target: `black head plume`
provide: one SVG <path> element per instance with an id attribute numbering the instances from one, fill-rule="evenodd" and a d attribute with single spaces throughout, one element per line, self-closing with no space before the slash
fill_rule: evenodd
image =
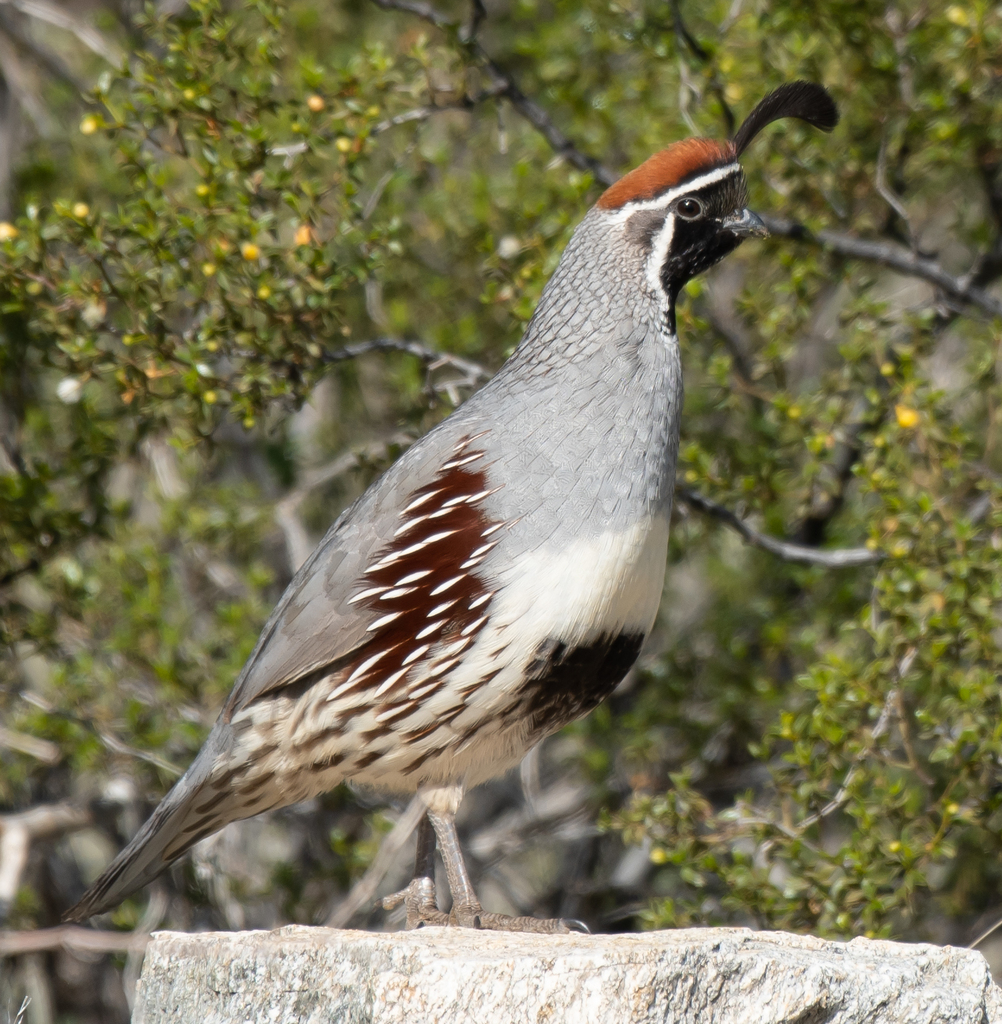
<path id="1" fill-rule="evenodd" d="M 740 155 L 763 128 L 774 121 L 789 117 L 794 117 L 805 121 L 817 128 L 829 133 L 837 125 L 839 118 L 837 107 L 828 92 L 819 84 L 803 81 L 796 81 L 779 87 L 758 103 L 739 128 L 732 140 L 736 155 Z"/>

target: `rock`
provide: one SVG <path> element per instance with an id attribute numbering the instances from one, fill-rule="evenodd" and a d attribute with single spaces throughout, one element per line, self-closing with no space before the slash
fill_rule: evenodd
<path id="1" fill-rule="evenodd" d="M 993 984 L 986 961 L 979 953 L 957 948 L 856 939 L 846 944 L 791 934 L 733 929 L 696 929 L 635 934 L 546 936 L 437 928 L 409 932 L 373 933 L 292 926 L 270 932 L 157 934 L 148 948 L 137 995 L 133 1024 L 451 1024 L 648 1024 L 1002 1024 L 1002 991 Z"/>

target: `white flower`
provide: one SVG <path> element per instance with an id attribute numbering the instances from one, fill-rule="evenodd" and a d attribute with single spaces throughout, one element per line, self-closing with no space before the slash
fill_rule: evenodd
<path id="1" fill-rule="evenodd" d="M 80 401 L 82 394 L 82 383 L 78 378 L 72 377 L 66 377 L 57 385 L 57 395 L 60 400 L 67 404 L 74 404 Z"/>
<path id="2" fill-rule="evenodd" d="M 497 249 L 498 255 L 504 259 L 510 259 L 517 255 L 521 249 L 521 244 L 518 238 L 512 235 L 506 235 L 500 239 Z"/>

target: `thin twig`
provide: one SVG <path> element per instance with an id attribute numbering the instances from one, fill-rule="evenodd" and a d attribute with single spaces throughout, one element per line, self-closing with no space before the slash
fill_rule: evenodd
<path id="1" fill-rule="evenodd" d="M 426 120 L 439 113 L 460 110 L 469 110 L 489 100 L 505 94 L 505 83 L 497 83 L 472 95 L 465 96 L 455 102 L 426 105 L 403 112 L 378 123 L 370 131 L 371 136 L 378 135 L 393 127 L 403 124 Z M 281 147 L 283 152 L 279 154 L 279 147 L 271 151 L 281 156 L 293 147 Z M 306 144 L 298 144 L 304 149 Z"/>
<path id="2" fill-rule="evenodd" d="M 21 692 L 22 699 L 48 714 L 57 716 L 80 725 L 95 735 L 104 746 L 113 752 L 150 763 L 168 774 L 178 777 L 182 775 L 184 770 L 179 766 L 153 753 L 133 747 L 109 733 L 100 729 L 90 721 L 65 710 L 56 707 L 34 692 L 25 690 Z"/>
<path id="3" fill-rule="evenodd" d="M 402 352 L 416 357 L 433 369 L 446 366 L 456 370 L 463 375 L 469 387 L 490 379 L 492 373 L 480 364 L 453 354 L 434 350 L 420 342 L 385 338 L 379 338 L 347 345 L 342 348 L 324 351 L 323 362 L 335 363 L 354 359 L 371 352 Z"/>
<path id="4" fill-rule="evenodd" d="M 882 135 L 878 155 L 875 178 L 876 190 L 903 222 L 908 237 L 909 247 L 912 252 L 916 251 L 915 235 L 912 226 L 910 216 L 902 200 L 890 187 L 887 181 L 886 169 L 887 151 L 887 135 L 886 130 Z"/>
<path id="5" fill-rule="evenodd" d="M 386 442 L 379 442 L 342 454 L 326 465 L 305 473 L 301 484 L 275 505 L 274 517 L 285 538 L 290 568 L 294 574 L 310 555 L 313 547 L 304 526 L 297 513 L 300 506 L 312 491 L 359 466 L 364 459 L 377 458 L 386 451 Z M 402 436 L 391 440 L 406 441 Z"/>
<path id="6" fill-rule="evenodd" d="M 805 831 L 842 807 L 848 799 L 850 787 L 866 757 L 871 753 L 876 743 L 886 732 L 889 726 L 891 716 L 894 714 L 898 691 L 896 687 L 887 693 L 881 713 L 872 731 L 868 742 L 852 764 L 835 796 L 818 811 L 804 819 L 797 826 L 798 833 Z M 906 673 L 916 653 L 913 647 L 904 658 L 898 672 L 899 678 Z"/>
<path id="7" fill-rule="evenodd" d="M 672 0 L 671 4 L 674 28 L 677 37 L 681 39 L 692 54 L 701 64 L 711 66 L 711 72 L 710 87 L 719 102 L 724 118 L 725 129 L 728 136 L 733 135 L 736 125 L 734 115 L 727 101 L 724 88 L 716 72 L 716 68 L 712 66 L 712 54 L 699 43 L 689 30 L 682 16 L 679 0 Z"/>
<path id="8" fill-rule="evenodd" d="M 372 0 L 376 5 L 386 10 L 395 10 L 413 14 L 431 23 L 437 27 L 445 29 L 454 29 L 458 27 L 458 23 L 453 19 L 439 11 L 430 4 L 417 0 Z"/>
<path id="9" fill-rule="evenodd" d="M 810 547 L 785 541 L 760 533 L 752 528 L 729 509 L 685 487 L 680 487 L 676 489 L 677 497 L 691 507 L 725 523 L 734 529 L 748 542 L 786 561 L 807 564 L 814 564 L 834 568 L 853 567 L 876 564 L 884 558 L 883 553 L 865 548 L 831 549 L 827 550 Z"/>
<path id="10" fill-rule="evenodd" d="M 934 779 L 921 767 L 915 752 L 911 735 L 911 731 L 907 709 L 902 691 L 898 689 L 896 695 L 896 709 L 901 737 L 909 767 L 926 786 L 934 785 Z"/>
<path id="11" fill-rule="evenodd" d="M 950 296 L 975 306 L 994 316 L 1002 316 L 1002 302 L 960 277 L 951 276 L 935 261 L 918 255 L 897 244 L 864 239 L 825 229 L 815 233 L 799 222 L 762 213 L 762 219 L 771 234 L 818 246 L 834 253 L 883 265 L 902 273 L 928 281 Z"/>
<path id="12" fill-rule="evenodd" d="M 472 37 L 463 42 L 491 76 L 493 93 L 508 100 L 545 138 L 553 150 L 578 169 L 591 172 L 597 181 L 608 186 L 618 179 L 618 175 L 581 150 L 558 128 L 542 107 L 524 93 L 509 73 L 490 57 L 476 38 Z M 395 10 L 413 14 L 444 30 L 459 30 L 459 23 L 421 0 L 372 0 L 376 5 L 385 10 Z"/>
<path id="13" fill-rule="evenodd" d="M 327 919 L 326 926 L 334 928 L 344 928 L 358 912 L 371 904 L 383 879 L 396 862 L 400 853 L 426 813 L 427 808 L 422 797 L 415 795 L 390 832 L 381 842 L 378 853 L 364 874 L 355 884 L 345 899 L 338 904 Z"/>

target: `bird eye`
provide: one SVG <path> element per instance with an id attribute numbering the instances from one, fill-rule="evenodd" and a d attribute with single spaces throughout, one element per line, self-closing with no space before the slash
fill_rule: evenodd
<path id="1" fill-rule="evenodd" d="M 697 218 L 703 214 L 703 204 L 698 200 L 691 197 L 687 197 L 680 200 L 676 206 L 676 211 L 683 219 L 692 220 Z"/>

